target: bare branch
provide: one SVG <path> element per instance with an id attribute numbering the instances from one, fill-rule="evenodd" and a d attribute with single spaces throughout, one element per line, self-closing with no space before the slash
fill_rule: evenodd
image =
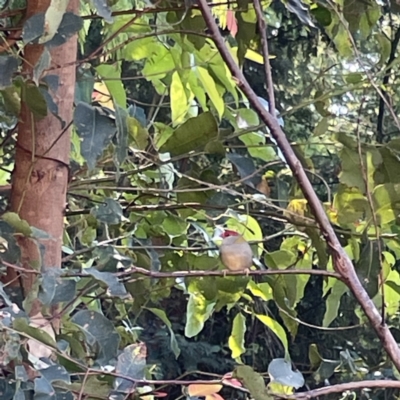
<path id="1" fill-rule="evenodd" d="M 299 274 L 304 275 L 314 275 L 332 277 L 342 280 L 340 274 L 331 271 L 312 269 L 297 269 L 275 270 L 257 270 L 247 271 L 209 270 L 183 271 L 163 272 L 150 271 L 143 268 L 133 267 L 128 270 L 116 275 L 120 277 L 137 273 L 154 278 L 160 278 L 197 277 L 212 276 L 220 277 L 229 276 L 251 276 L 274 275 L 295 275 Z M 82 276 L 82 273 L 77 275 Z"/>

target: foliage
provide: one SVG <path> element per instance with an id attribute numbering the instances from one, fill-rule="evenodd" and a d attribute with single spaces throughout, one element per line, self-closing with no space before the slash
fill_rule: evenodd
<path id="1" fill-rule="evenodd" d="M 46 49 L 35 68 L 35 81 L 24 79 L 18 52 L 31 43 L 45 43 L 48 50 L 79 32 L 80 49 L 71 148 L 71 178 L 68 190 L 62 269 L 40 270 L 32 291 L 18 299 L 6 285 L 0 287 L 4 305 L 1 314 L 1 362 L 4 378 L 0 380 L 4 399 L 53 398 L 124 399 L 129 392 L 178 398 L 182 390 L 175 385 L 149 385 L 146 379 L 191 381 L 184 395 L 212 398 L 246 398 L 246 389 L 254 399 L 271 399 L 271 393 L 290 394 L 305 383 L 311 387 L 379 377 L 388 379 L 397 376 L 345 282 L 327 274 L 334 271 L 328 243 L 324 241 L 293 176 L 258 115 L 251 108 L 210 37 L 199 8 L 186 2 L 94 1 L 81 3 L 81 16 L 55 10 L 61 26 L 44 30 L 44 15 L 36 15 L 22 23 L 17 17 L 20 4 L 10 1 L 3 12 L 6 27 L 22 29 L 22 40 L 0 55 L 1 185 L 9 183 L 14 161 L 12 156 L 21 99 L 25 99 L 37 119 L 58 111 L 51 93 L 52 85 L 59 85 L 41 74 L 49 67 Z M 399 32 L 399 10 L 376 2 L 344 1 L 341 8 L 330 2 L 310 4 L 310 9 L 297 0 L 286 3 L 261 2 L 268 25 L 268 38 L 278 111 L 286 132 L 370 298 L 380 308 L 384 303 L 386 318 L 397 334 L 400 287 L 398 260 L 400 253 L 398 218 L 400 204 L 398 94 L 395 70 Z M 252 2 L 242 1 L 212 7 L 228 47 L 259 97 L 268 98 L 257 21 Z M 240 232 L 254 245 L 254 251 L 273 273 L 245 276 L 212 274 L 222 270 L 212 232 L 220 224 Z M 2 267 L 19 266 L 20 255 L 16 238 L 24 236 L 33 242 L 46 234 L 5 209 L 0 225 Z M 33 298 L 40 298 L 46 320 L 34 321 L 27 316 Z M 54 307 L 59 308 L 60 332 L 56 334 L 48 328 Z M 280 274 L 289 269 L 308 270 L 307 274 Z M 375 389 L 368 398 L 383 398 L 383 390 Z M 194 384 L 208 376 L 212 385 Z M 326 271 L 327 276 L 312 274 L 318 270 Z"/>

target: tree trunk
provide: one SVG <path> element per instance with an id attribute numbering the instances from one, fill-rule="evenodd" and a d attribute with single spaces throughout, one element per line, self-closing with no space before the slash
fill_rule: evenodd
<path id="1" fill-rule="evenodd" d="M 11 210 L 19 214 L 20 218 L 27 221 L 29 225 L 45 231 L 50 237 L 35 239 L 24 237 L 18 238 L 22 256 L 22 266 L 28 270 L 34 269 L 61 268 L 61 251 L 69 167 L 71 121 L 73 117 L 73 108 L 76 65 L 70 63 L 76 61 L 77 49 L 77 36 L 75 35 L 64 44 L 51 49 L 51 66 L 47 74 L 58 75 L 59 85 L 56 92 L 49 92 L 58 107 L 59 119 L 49 112 L 47 116 L 40 120 L 34 116 L 26 103 L 22 103 L 18 131 L 15 165 L 12 178 Z M 29 273 L 21 273 L 9 267 L 5 280 L 13 286 L 22 286 L 25 296 L 32 288 L 37 275 Z M 24 78 L 31 79 L 33 75 L 33 69 L 44 49 L 43 45 L 27 45 L 24 50 Z M 28 0 L 27 18 L 33 15 L 47 10 L 50 1 Z M 71 0 L 67 10 L 78 13 L 78 0 Z M 60 119 L 65 121 L 65 128 L 62 127 Z"/>

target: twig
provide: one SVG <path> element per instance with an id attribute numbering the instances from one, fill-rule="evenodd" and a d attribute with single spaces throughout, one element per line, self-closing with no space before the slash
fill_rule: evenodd
<path id="1" fill-rule="evenodd" d="M 310 324 L 292 315 L 287 311 L 281 307 L 280 307 L 277 302 L 276 305 L 280 312 L 284 313 L 289 319 L 291 319 L 297 323 L 304 326 L 317 330 L 334 332 L 339 331 L 349 330 L 361 328 L 362 324 L 353 325 L 351 326 L 329 327 L 325 327 L 312 324 Z"/>

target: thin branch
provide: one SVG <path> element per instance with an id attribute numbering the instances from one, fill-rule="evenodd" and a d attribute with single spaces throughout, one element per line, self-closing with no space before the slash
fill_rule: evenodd
<path id="1" fill-rule="evenodd" d="M 185 271 L 161 272 L 150 271 L 143 268 L 136 267 L 132 267 L 124 272 L 114 274 L 119 277 L 121 277 L 134 274 L 135 273 L 153 278 L 180 278 L 214 276 L 218 277 L 233 276 L 253 276 L 276 275 L 313 275 L 331 277 L 342 280 L 342 277 L 337 273 L 333 271 L 310 269 L 297 269 L 275 270 L 255 270 L 247 271 L 209 270 Z M 83 276 L 87 277 L 87 274 L 67 274 L 67 276 Z"/>
<path id="2" fill-rule="evenodd" d="M 257 21 L 260 33 L 261 39 L 262 51 L 264 59 L 265 76 L 266 78 L 268 95 L 269 105 L 269 110 L 272 116 L 276 118 L 276 113 L 274 89 L 271 68 L 269 60 L 269 54 L 267 34 L 267 29 L 264 16 L 260 2 L 260 0 L 255 0 L 253 1 L 257 17 Z"/>
<path id="3" fill-rule="evenodd" d="M 364 325 L 360 324 L 350 326 L 330 327 L 326 327 L 314 325 L 315 324 L 310 324 L 292 315 L 287 311 L 281 307 L 276 303 L 277 308 L 278 307 L 279 311 L 283 313 L 290 319 L 301 325 L 317 330 L 332 332 L 340 331 L 357 329 L 362 327 Z"/>
<path id="4" fill-rule="evenodd" d="M 260 118 L 268 127 L 284 156 L 307 201 L 312 212 L 330 249 L 335 270 L 341 275 L 344 282 L 351 290 L 364 311 L 387 353 L 396 367 L 400 372 L 400 350 L 387 325 L 383 324 L 381 316 L 375 305 L 368 295 L 358 278 L 351 260 L 341 245 L 319 199 L 312 186 L 305 171 L 290 145 L 285 134 L 274 117 L 268 112 L 263 107 L 227 48 L 206 0 L 197 0 L 201 11 L 215 44 L 232 75 L 237 81 L 239 86 Z"/>

